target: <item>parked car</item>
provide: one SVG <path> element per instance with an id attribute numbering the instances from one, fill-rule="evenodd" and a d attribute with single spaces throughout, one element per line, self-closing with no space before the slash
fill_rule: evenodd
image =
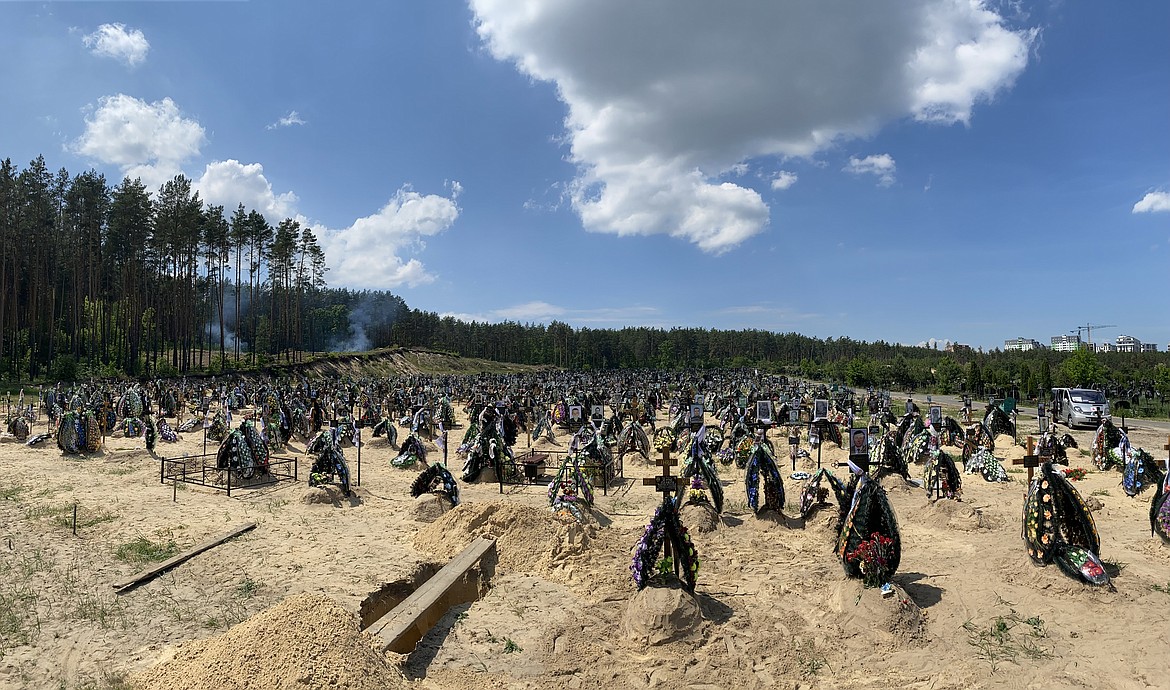
<path id="1" fill-rule="evenodd" d="M 1063 423 L 1070 428 L 1080 425 L 1097 426 L 1101 420 L 1109 418 L 1111 413 L 1108 401 L 1104 393 L 1095 389 L 1072 388 L 1052 388 L 1052 411 L 1053 419 Z"/>

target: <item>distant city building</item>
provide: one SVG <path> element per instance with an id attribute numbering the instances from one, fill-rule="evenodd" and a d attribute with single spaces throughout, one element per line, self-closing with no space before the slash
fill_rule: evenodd
<path id="1" fill-rule="evenodd" d="M 1119 352 L 1127 352 L 1129 353 L 1140 352 L 1142 344 L 1139 340 L 1131 336 L 1125 335 L 1119 335 L 1116 340 L 1116 350 Z"/>
<path id="2" fill-rule="evenodd" d="M 1004 346 L 1004 351 L 1029 351 L 1037 349 L 1041 349 L 1044 345 L 1033 339 L 1020 337 L 1010 340 L 1006 340 Z"/>
<path id="3" fill-rule="evenodd" d="M 972 349 L 970 345 L 958 343 L 949 343 L 944 350 L 947 352 L 957 353 L 964 352 L 972 352 Z"/>
<path id="4" fill-rule="evenodd" d="M 1081 339 L 1079 335 L 1065 334 L 1067 335 L 1053 336 L 1051 339 L 1051 350 L 1059 352 L 1073 352 L 1079 349 L 1082 344 Z"/>
<path id="5" fill-rule="evenodd" d="M 1157 352 L 1158 348 L 1156 343 L 1142 343 L 1140 347 L 1140 352 Z"/>
<path id="6" fill-rule="evenodd" d="M 1113 352 L 1118 351 L 1116 347 L 1113 343 L 1107 342 L 1101 342 L 1094 345 L 1097 352 Z"/>

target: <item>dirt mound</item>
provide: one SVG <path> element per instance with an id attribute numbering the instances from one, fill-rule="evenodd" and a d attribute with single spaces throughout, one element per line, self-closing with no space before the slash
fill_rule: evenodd
<path id="1" fill-rule="evenodd" d="M 702 616 L 698 600 L 679 586 L 669 587 L 649 587 L 638 592 L 630 599 L 623 617 L 621 627 L 623 634 L 629 639 L 652 645 L 656 645 L 684 639 L 696 634 L 702 623 Z"/>
<path id="2" fill-rule="evenodd" d="M 469 502 L 461 504 L 421 530 L 413 539 L 416 548 L 441 560 L 452 558 L 478 536 L 491 536 L 496 539 L 497 555 L 497 571 L 501 574 L 526 572 L 547 574 L 554 570 L 566 559 L 583 554 L 596 532 L 591 524 L 581 525 L 572 520 L 564 521 L 546 509 L 499 502 Z"/>
<path id="3" fill-rule="evenodd" d="M 289 598 L 215 637 L 182 645 L 173 658 L 131 679 L 137 690 L 194 690 L 213 687 L 228 690 L 343 688 L 376 690 L 386 688 L 405 688 L 407 683 L 397 669 L 374 648 L 373 638 L 360 632 L 357 618 L 327 596 L 319 594 L 302 594 Z"/>
<path id="4" fill-rule="evenodd" d="M 893 596 L 883 597 L 878 589 L 866 589 L 860 580 L 849 579 L 843 581 L 833 589 L 829 603 L 830 609 L 836 614 L 835 621 L 848 636 L 869 636 L 896 647 L 917 646 L 926 640 L 926 615 L 912 598 L 896 583 L 891 584 Z"/>

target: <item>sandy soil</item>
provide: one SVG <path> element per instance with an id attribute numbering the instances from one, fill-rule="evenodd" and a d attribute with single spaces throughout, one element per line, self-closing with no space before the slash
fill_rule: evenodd
<path id="1" fill-rule="evenodd" d="M 1094 472 L 1086 452 L 1071 451 L 1073 465 L 1091 470 L 1077 486 L 1095 508 L 1103 559 L 1118 568 L 1115 591 L 1080 586 L 1054 567 L 1035 568 L 1026 557 L 1019 527 L 1025 475 L 1013 466 L 1010 483 L 995 485 L 965 474 L 962 501 L 929 502 L 924 491 L 895 478 L 884 480 L 903 532 L 903 557 L 892 599 L 846 579 L 831 550 L 833 509 L 820 510 L 807 520 L 755 516 L 746 508 L 741 470 L 722 468 L 728 503 L 719 528 L 694 537 L 702 562 L 696 594 L 704 621 L 681 639 L 655 646 L 623 636 L 621 621 L 636 591 L 628 572 L 629 554 L 659 498 L 637 478 L 659 471 L 635 456 L 626 456 L 626 481 L 597 496 L 595 519 L 571 528 L 545 514 L 544 486 L 462 485 L 465 505 L 430 524 L 416 521 L 408 486 L 418 472 L 388 466 L 395 453 L 383 438 L 365 440 L 356 500 L 305 501 L 321 493 L 302 482 L 225 493 L 159 482 L 159 464 L 139 439 L 109 438 L 101 454 L 65 457 L 50 441 L 37 449 L 6 441 L 0 448 L 0 688 L 117 688 L 161 662 L 216 643 L 228 629 L 296 594 L 324 594 L 355 615 L 366 595 L 428 563 L 443 563 L 487 523 L 499 539 L 500 562 L 492 589 L 481 600 L 454 608 L 409 657 L 391 659 L 415 685 L 427 688 L 757 687 L 892 688 L 1166 688 L 1170 670 L 1164 642 L 1170 632 L 1170 548 L 1148 532 L 1149 493 L 1132 500 L 1122 493 L 1118 472 Z M 123 595 L 110 587 L 144 566 L 118 558 L 135 539 L 186 548 L 252 519 L 260 526 Z M 159 443 L 159 455 L 202 451 L 202 434 L 184 434 L 178 444 Z M 1135 430 L 1132 443 L 1164 458 L 1166 437 Z M 783 462 L 790 516 L 801 490 Z M 831 443 L 821 453 L 826 466 L 845 458 Z M 78 535 L 71 534 L 72 505 L 79 507 Z M 1021 449 L 1000 449 L 997 457 L 1020 457 Z M 356 477 L 356 448 L 345 448 Z M 816 468 L 816 451 L 798 469 Z M 1089 431 L 1074 434 L 1087 450 Z M 304 451 L 298 439 L 289 453 Z"/>

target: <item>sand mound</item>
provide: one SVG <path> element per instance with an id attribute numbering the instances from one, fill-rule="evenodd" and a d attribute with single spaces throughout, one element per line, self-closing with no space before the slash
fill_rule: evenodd
<path id="1" fill-rule="evenodd" d="M 708 533 L 714 531 L 720 523 L 720 516 L 715 511 L 714 506 L 707 503 L 687 503 L 680 509 L 680 519 L 689 532 L 696 533 Z"/>
<path id="2" fill-rule="evenodd" d="M 877 589 L 865 589 L 861 581 L 849 578 L 833 588 L 829 605 L 836 615 L 836 622 L 847 635 L 874 636 L 879 640 L 897 647 L 918 645 L 926 639 L 926 615 L 912 598 L 897 583 L 891 584 L 895 594 L 890 597 L 882 597 Z"/>
<path id="3" fill-rule="evenodd" d="M 360 632 L 357 618 L 327 596 L 319 594 L 301 594 L 287 599 L 217 636 L 181 646 L 173 658 L 133 678 L 133 686 L 139 690 L 193 690 L 208 688 L 235 690 L 337 688 L 341 687 L 361 690 L 406 687 L 407 683 L 393 665 L 374 648 L 371 637 Z"/>
<path id="4" fill-rule="evenodd" d="M 679 586 L 667 587 L 649 587 L 638 592 L 630 599 L 623 617 L 621 627 L 623 634 L 629 639 L 652 645 L 658 645 L 687 638 L 698 630 L 702 622 L 702 616 L 698 600 Z"/>
<path id="5" fill-rule="evenodd" d="M 452 558 L 478 536 L 495 536 L 497 551 L 497 571 L 501 574 L 524 572 L 547 573 L 557 568 L 565 559 L 579 555 L 586 550 L 595 533 L 595 528 L 590 524 L 582 525 L 572 521 L 563 521 L 546 509 L 514 504 L 494 502 L 471 502 L 461 504 L 421 530 L 413 539 L 416 548 L 441 560 Z"/>
<path id="6" fill-rule="evenodd" d="M 432 523 L 444 514 L 452 509 L 451 503 L 445 498 L 433 493 L 428 493 L 415 498 L 411 511 L 414 521 L 426 523 Z"/>

